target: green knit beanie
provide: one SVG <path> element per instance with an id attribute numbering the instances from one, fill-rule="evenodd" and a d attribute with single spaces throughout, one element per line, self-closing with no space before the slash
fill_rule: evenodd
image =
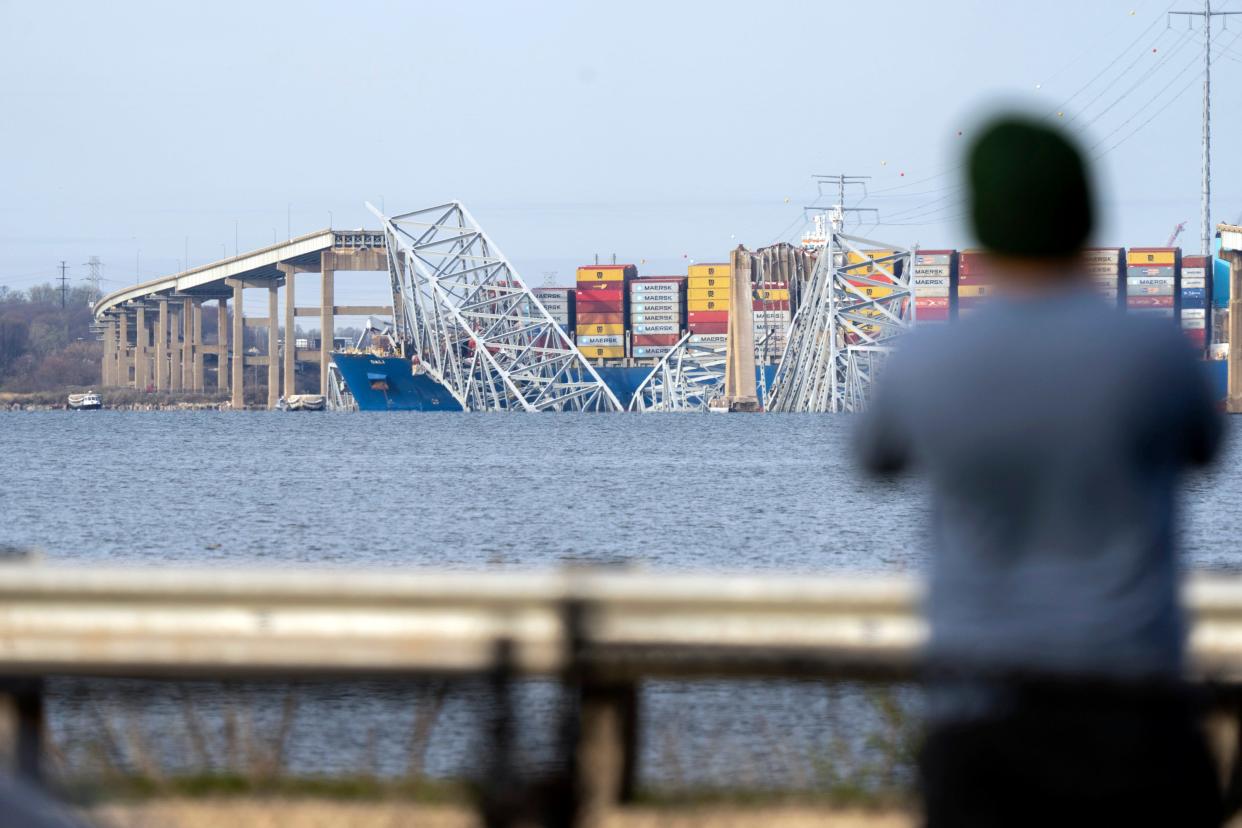
<path id="1" fill-rule="evenodd" d="M 997 254 L 1029 258 L 1051 258 L 1072 256 L 1083 248 L 1094 226 L 1094 203 L 1084 158 L 1074 144 L 1059 131 L 1024 116 L 1004 116 L 987 125 L 968 153 L 967 168 L 971 218 L 977 238 L 984 247 Z"/>

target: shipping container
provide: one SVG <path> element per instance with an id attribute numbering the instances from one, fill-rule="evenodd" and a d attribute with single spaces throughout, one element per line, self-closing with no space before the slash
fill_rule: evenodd
<path id="1" fill-rule="evenodd" d="M 637 268 L 633 265 L 592 265 L 577 268 L 577 279 L 578 283 L 589 282 L 625 282 L 637 276 Z"/>
<path id="2" fill-rule="evenodd" d="M 624 345 L 618 346 L 585 346 L 579 342 L 579 350 L 590 359 L 623 359 L 625 356 L 625 349 Z"/>
<path id="3" fill-rule="evenodd" d="M 768 310 L 785 312 L 791 310 L 791 304 L 789 301 L 777 302 L 765 302 L 761 300 L 753 300 L 752 307 L 755 310 Z"/>
<path id="4" fill-rule="evenodd" d="M 680 324 L 676 322 L 668 323 L 652 323 L 636 324 L 631 327 L 635 334 L 676 334 L 680 329 Z"/>
<path id="5" fill-rule="evenodd" d="M 653 301 L 649 302 L 635 302 L 631 303 L 632 312 L 638 314 L 661 313 L 680 314 L 683 306 L 680 302 L 664 302 Z"/>
<path id="6" fill-rule="evenodd" d="M 643 312 L 639 313 L 631 313 L 631 323 L 635 326 L 642 324 L 663 323 L 673 323 L 680 324 L 682 320 L 680 313 L 670 312 L 648 313 Z"/>
<path id="7" fill-rule="evenodd" d="M 729 312 L 725 310 L 693 311 L 693 310 L 688 313 L 687 317 L 689 322 L 727 322 L 729 317 Z"/>
<path id="8" fill-rule="evenodd" d="M 580 305 L 584 303 L 606 303 L 623 304 L 625 297 L 625 291 L 618 289 L 614 290 L 610 289 L 583 289 L 576 291 L 576 302 Z"/>
<path id="9" fill-rule="evenodd" d="M 728 323 L 710 323 L 706 322 L 696 323 L 688 323 L 688 329 L 697 334 L 725 334 L 728 330 Z"/>
<path id="10" fill-rule="evenodd" d="M 718 300 L 727 300 L 731 294 L 727 287 L 718 288 L 698 289 L 692 287 L 687 292 L 688 301 Z"/>
<path id="11" fill-rule="evenodd" d="M 727 333 L 710 334 L 704 333 L 698 333 L 691 335 L 689 342 L 695 344 L 711 346 L 718 346 L 727 344 Z"/>
<path id="12" fill-rule="evenodd" d="M 577 314 L 576 321 L 579 326 L 598 324 L 615 324 L 624 325 L 625 320 L 624 313 L 619 311 L 605 313 L 601 312 L 581 312 Z"/>
<path id="13" fill-rule="evenodd" d="M 675 345 L 681 337 L 680 332 L 666 334 L 635 334 L 632 338 L 632 346 L 636 348 L 640 346 L 668 346 Z"/>
<path id="14" fill-rule="evenodd" d="M 958 290 L 959 303 L 962 298 L 975 298 L 987 296 L 991 294 L 994 286 L 982 284 L 964 284 L 959 281 Z"/>
<path id="15" fill-rule="evenodd" d="M 788 289 L 772 289 L 770 290 L 753 290 L 752 295 L 755 300 L 766 301 L 788 302 L 790 297 Z"/>
<path id="16" fill-rule="evenodd" d="M 633 356 L 638 359 L 658 359 L 672 352 L 673 346 L 643 346 L 635 345 L 633 348 Z"/>
<path id="17" fill-rule="evenodd" d="M 728 311 L 730 303 L 726 300 L 688 300 L 687 307 L 690 312 L 717 311 Z"/>
<path id="18" fill-rule="evenodd" d="M 1142 265 L 1164 265 L 1172 267 L 1177 263 L 1179 248 L 1130 248 L 1127 253 L 1127 265 L 1131 268 Z"/>
<path id="19" fill-rule="evenodd" d="M 1214 264 L 1214 257 L 1197 255 L 1182 257 L 1181 264 L 1179 300 L 1180 304 L 1180 326 L 1193 345 L 1206 359 L 1208 347 L 1213 340 L 1213 314 L 1208 311 L 1212 305 L 1212 282 L 1211 275 Z"/>
<path id="20" fill-rule="evenodd" d="M 591 323 L 585 323 L 579 320 L 577 324 L 577 333 L 580 338 L 586 336 L 604 336 L 623 335 L 625 331 L 624 323 L 607 324 Z"/>
<path id="21" fill-rule="evenodd" d="M 623 355 L 624 349 L 624 334 L 608 335 L 604 336 L 588 335 L 584 335 L 579 331 L 577 342 L 580 346 L 597 347 L 620 347 Z"/>
<path id="22" fill-rule="evenodd" d="M 731 265 L 728 263 L 702 263 L 688 265 L 688 278 L 705 277 L 722 277 L 728 280 L 731 276 Z"/>

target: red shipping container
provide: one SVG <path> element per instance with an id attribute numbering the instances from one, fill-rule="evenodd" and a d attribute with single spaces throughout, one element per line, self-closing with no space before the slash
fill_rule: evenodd
<path id="1" fill-rule="evenodd" d="M 688 326 L 693 333 L 700 334 L 723 334 L 728 332 L 728 322 L 691 322 Z"/>
<path id="2" fill-rule="evenodd" d="M 950 298 L 946 296 L 944 297 L 916 297 L 915 304 L 917 309 L 948 309 L 950 306 Z"/>
<path id="3" fill-rule="evenodd" d="M 637 284 L 641 284 L 653 282 L 667 282 L 680 284 L 685 282 L 687 277 L 683 276 L 648 276 L 644 277 L 640 277 L 632 281 L 630 285 Z"/>
<path id="4" fill-rule="evenodd" d="M 642 335 L 633 335 L 632 340 L 632 346 L 671 346 L 676 344 L 681 338 L 681 334 L 646 334 Z"/>
<path id="5" fill-rule="evenodd" d="M 581 294 L 586 293 L 597 297 L 600 295 L 624 295 L 625 289 L 621 283 L 580 283 L 577 284 L 576 293 Z"/>
<path id="6" fill-rule="evenodd" d="M 947 307 L 916 307 L 916 322 L 934 321 L 932 322 L 948 321 L 950 317 L 950 309 Z"/>
<path id="7" fill-rule="evenodd" d="M 612 312 L 579 312 L 575 314 L 575 319 L 576 323 L 581 325 L 592 324 L 625 324 L 624 313 L 619 311 Z"/>
<path id="8" fill-rule="evenodd" d="M 691 311 L 687 314 L 689 323 L 727 323 L 729 315 L 728 310 L 722 311 Z"/>
<path id="9" fill-rule="evenodd" d="M 1165 307 L 1170 308 L 1174 307 L 1174 296 L 1161 296 L 1129 294 L 1126 298 L 1128 307 Z"/>
<path id="10" fill-rule="evenodd" d="M 576 298 L 579 304 L 586 303 L 611 303 L 619 305 L 624 302 L 624 290 L 620 289 L 612 290 L 597 289 L 576 290 Z"/>
<path id="11" fill-rule="evenodd" d="M 959 256 L 959 278 L 984 275 L 990 268 L 990 263 L 986 254 L 975 252 L 961 252 Z"/>
<path id="12" fill-rule="evenodd" d="M 753 310 L 758 311 L 771 311 L 790 310 L 790 305 L 789 301 L 773 301 L 753 300 Z"/>

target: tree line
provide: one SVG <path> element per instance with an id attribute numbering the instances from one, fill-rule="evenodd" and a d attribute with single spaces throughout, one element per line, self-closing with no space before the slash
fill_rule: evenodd
<path id="1" fill-rule="evenodd" d="M 35 286 L 23 291 L 0 286 L 0 390 L 19 392 L 44 391 L 68 387 L 92 386 L 100 383 L 102 346 L 91 329 L 93 319 L 92 304 L 98 296 L 91 286 L 73 286 L 64 292 L 50 283 Z"/>

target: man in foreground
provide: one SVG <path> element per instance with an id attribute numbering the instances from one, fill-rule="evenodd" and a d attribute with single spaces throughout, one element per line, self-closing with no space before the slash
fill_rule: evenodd
<path id="1" fill-rule="evenodd" d="M 1010 117 L 991 124 L 974 144 L 967 161 L 973 230 L 989 253 L 998 295 L 994 303 L 941 332 L 915 333 L 892 360 L 870 411 L 860 417 L 858 441 L 862 465 L 877 474 L 917 469 L 930 481 L 934 517 L 927 610 L 931 631 L 928 653 L 928 731 L 921 764 L 927 823 L 931 826 L 1104 825 L 1218 826 L 1222 817 L 1215 775 L 1192 703 L 1183 685 L 1184 627 L 1179 606 L 1174 524 L 1176 489 L 1182 470 L 1209 462 L 1218 451 L 1222 428 L 1203 369 L 1171 319 L 1124 316 L 1091 294 L 1079 257 L 1093 227 L 1094 205 L 1085 165 L 1077 149 L 1058 133 L 1034 121 Z"/>

